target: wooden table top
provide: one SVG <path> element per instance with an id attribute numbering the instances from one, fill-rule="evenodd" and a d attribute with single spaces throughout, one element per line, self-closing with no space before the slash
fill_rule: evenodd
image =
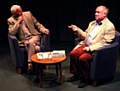
<path id="1" fill-rule="evenodd" d="M 65 54 L 64 56 L 52 57 L 52 59 L 50 61 L 48 58 L 42 59 L 43 60 L 38 59 L 37 54 L 35 54 L 31 56 L 31 60 L 34 62 L 42 64 L 54 64 L 62 62 L 66 59 L 66 58 Z"/>

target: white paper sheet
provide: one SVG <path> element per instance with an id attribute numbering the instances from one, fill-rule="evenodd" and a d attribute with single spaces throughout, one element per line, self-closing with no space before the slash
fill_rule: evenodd
<path id="1" fill-rule="evenodd" d="M 41 52 L 37 53 L 37 55 L 38 59 L 42 59 L 55 57 L 64 56 L 65 54 L 65 50 L 54 50 L 51 52 Z M 51 55 L 50 56 L 50 54 L 51 54 Z"/>
<path id="2" fill-rule="evenodd" d="M 38 59 L 41 59 L 48 58 L 48 54 L 50 54 L 50 52 L 41 52 L 37 53 L 37 55 Z"/>

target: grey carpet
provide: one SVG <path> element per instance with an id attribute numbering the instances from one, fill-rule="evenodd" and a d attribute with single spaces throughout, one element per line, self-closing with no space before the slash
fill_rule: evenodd
<path id="1" fill-rule="evenodd" d="M 56 49 L 62 49 L 66 50 L 67 59 L 63 62 L 62 63 L 62 69 L 64 81 L 64 84 L 62 85 L 59 84 L 59 79 L 58 79 L 54 82 L 50 82 L 53 81 L 55 78 L 55 69 L 54 65 L 49 66 L 49 69 L 47 70 L 45 70 L 46 76 L 45 75 L 44 79 L 48 79 L 48 81 L 43 81 L 43 88 L 40 88 L 38 83 L 34 81 L 35 77 L 34 75 L 22 74 L 17 74 L 13 63 L 11 57 L 8 44 L 2 45 L 1 44 L 0 51 L 0 91 L 120 91 L 120 57 L 118 57 L 116 72 L 116 74 L 113 80 L 104 84 L 98 85 L 97 87 L 93 87 L 90 85 L 89 85 L 84 88 L 77 88 L 79 81 L 74 82 L 70 83 L 66 82 L 66 79 L 72 75 L 69 72 L 69 53 L 71 49 L 72 51 L 72 44 L 70 43 L 63 43 L 57 44 L 59 43 L 53 43 L 51 49 L 51 50 Z"/>

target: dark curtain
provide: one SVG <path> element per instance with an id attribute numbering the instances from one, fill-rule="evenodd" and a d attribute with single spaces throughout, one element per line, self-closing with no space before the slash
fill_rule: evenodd
<path id="1" fill-rule="evenodd" d="M 94 14 L 96 7 L 100 5 L 104 5 L 108 7 L 109 9 L 109 13 L 108 17 L 114 24 L 116 28 L 116 30 L 120 31 L 120 25 L 119 27 L 120 21 L 120 17 L 119 13 L 120 13 L 119 7 L 120 5 L 118 1 L 119 0 L 12 0 L 4 1 L 6 0 L 1 0 L 0 3 L 0 10 L 1 12 L 0 17 L 1 33 L 0 40 L 2 41 L 6 41 L 7 43 L 7 34 L 8 30 L 7 19 L 8 18 L 11 16 L 10 8 L 13 4 L 17 4 L 21 6 L 23 9 L 23 11 L 31 11 L 33 15 L 37 18 L 37 20 L 50 30 L 51 36 L 51 41 L 73 41 L 74 37 L 74 35 L 71 29 L 68 29 L 68 25 L 73 24 L 75 24 L 84 30 L 88 27 L 88 23 L 93 20 L 94 20 Z"/>

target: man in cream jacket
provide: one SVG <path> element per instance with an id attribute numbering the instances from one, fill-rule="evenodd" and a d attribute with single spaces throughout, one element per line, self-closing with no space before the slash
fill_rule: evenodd
<path id="1" fill-rule="evenodd" d="M 100 6 L 98 6 L 95 11 L 95 20 L 89 23 L 89 24 L 88 28 L 84 31 L 83 31 L 78 27 L 75 25 L 71 25 L 67 27 L 71 28 L 76 35 L 82 40 L 84 40 L 77 44 L 77 45 L 70 53 L 70 72 L 75 75 L 67 79 L 67 82 L 71 82 L 73 81 L 80 80 L 79 85 L 78 83 L 78 88 L 80 88 L 85 87 L 88 83 L 89 74 L 90 60 L 91 62 L 94 56 L 94 51 L 100 48 L 105 46 L 110 45 L 113 40 L 115 36 L 115 28 L 113 24 L 107 17 L 109 11 L 107 7 L 102 5 Z"/>

